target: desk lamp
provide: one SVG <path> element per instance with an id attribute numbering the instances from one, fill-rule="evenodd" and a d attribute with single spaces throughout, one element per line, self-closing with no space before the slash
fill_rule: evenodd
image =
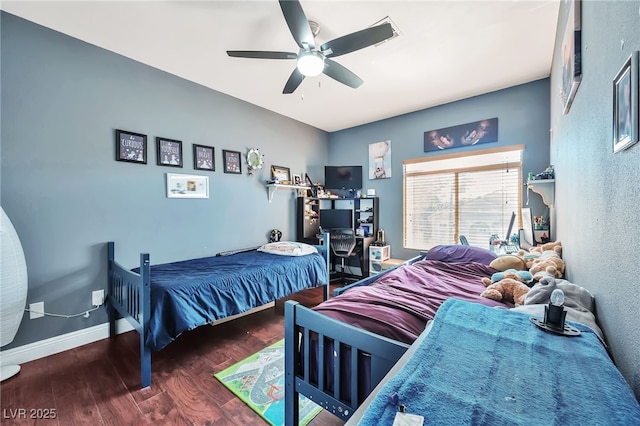
<path id="1" fill-rule="evenodd" d="M 564 308 L 564 302 L 565 298 L 564 293 L 561 289 L 554 289 L 550 297 L 550 301 L 548 305 L 545 305 L 544 319 L 541 321 L 537 318 L 533 317 L 529 319 L 536 325 L 546 331 L 565 336 L 580 336 L 580 331 L 573 327 L 565 323 L 566 316 L 567 312 Z"/>

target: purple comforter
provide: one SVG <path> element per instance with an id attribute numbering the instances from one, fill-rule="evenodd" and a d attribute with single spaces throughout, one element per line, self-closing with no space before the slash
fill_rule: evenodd
<path id="1" fill-rule="evenodd" d="M 431 260 L 422 260 L 410 265 L 403 265 L 384 275 L 370 285 L 355 287 L 336 297 L 322 303 L 313 309 L 338 320 L 389 338 L 410 344 L 424 331 L 427 321 L 433 318 L 438 308 L 446 299 L 453 298 L 478 303 L 489 306 L 513 307 L 513 305 L 492 300 L 479 296 L 486 288 L 481 281 L 481 277 L 490 277 L 497 270 L 480 263 L 447 263 Z"/>

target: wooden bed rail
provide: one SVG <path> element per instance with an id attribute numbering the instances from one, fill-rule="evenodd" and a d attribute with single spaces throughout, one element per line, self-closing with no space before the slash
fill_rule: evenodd
<path id="1" fill-rule="evenodd" d="M 330 271 L 331 265 L 330 261 L 331 257 L 330 245 L 328 243 L 326 244 L 314 245 L 318 251 L 324 258 L 325 266 L 328 276 L 328 280 L 323 290 L 323 300 L 328 300 L 330 296 Z M 322 242 L 330 241 L 330 236 L 329 232 L 323 232 L 323 237 Z"/>
<path id="2" fill-rule="evenodd" d="M 349 418 L 361 403 L 359 396 L 361 392 L 358 374 L 365 354 L 370 360 L 370 381 L 372 389 L 382 379 L 409 347 L 409 345 L 389 339 L 339 321 L 305 307 L 294 301 L 286 301 L 285 306 L 285 425 L 297 426 L 299 421 L 299 394 L 303 395 L 333 414 L 345 421 Z M 349 364 L 352 376 L 346 379 L 342 377 L 345 373 L 340 361 L 344 347 L 350 348 Z M 317 336 L 318 348 L 318 366 L 310 366 L 309 355 L 313 349 L 310 343 L 313 335 Z M 333 366 L 333 385 L 331 389 L 326 385 L 323 372 L 327 371 L 329 362 Z M 341 395 L 342 380 L 349 380 L 350 395 L 347 401 Z M 333 358 L 329 360 L 324 358 L 325 345 L 333 343 Z M 311 371 L 315 367 L 318 372 L 316 383 L 311 380 Z"/>
<path id="3" fill-rule="evenodd" d="M 150 257 L 148 253 L 140 253 L 139 273 L 134 272 L 120 265 L 115 259 L 115 242 L 108 242 L 108 286 L 106 302 L 109 319 L 109 330 L 111 338 L 116 335 L 116 322 L 118 315 L 127 320 L 140 336 L 140 357 L 141 379 L 142 389 L 151 385 L 151 346 L 146 343 L 148 335 L 151 307 L 150 289 L 151 285 L 150 268 Z M 330 250 L 328 244 L 316 246 L 319 252 L 324 258 L 324 263 L 327 273 L 327 283 L 323 285 L 323 291 L 324 300 L 328 299 L 330 294 L 329 273 Z M 325 233 L 325 241 L 328 241 L 329 234 Z"/>
<path id="4" fill-rule="evenodd" d="M 123 317 L 133 326 L 140 336 L 140 351 L 141 383 L 143 388 L 151 386 L 151 350 L 146 344 L 146 331 L 148 327 L 150 312 L 150 262 L 148 253 L 140 253 L 140 273 L 133 272 L 119 265 L 115 260 L 115 242 L 108 242 L 108 268 L 109 272 L 107 301 L 110 329 L 110 337 L 114 337 L 116 333 L 115 327 L 117 314 Z"/>

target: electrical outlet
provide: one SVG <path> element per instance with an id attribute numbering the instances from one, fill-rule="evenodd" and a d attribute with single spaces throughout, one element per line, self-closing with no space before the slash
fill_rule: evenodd
<path id="1" fill-rule="evenodd" d="M 38 302 L 36 303 L 32 303 L 29 305 L 30 315 L 30 319 L 34 319 L 39 318 L 44 316 L 44 302 Z"/>
<path id="2" fill-rule="evenodd" d="M 93 291 L 92 294 L 92 305 L 95 306 L 101 306 L 104 302 L 104 289 L 100 289 L 102 290 Z"/>

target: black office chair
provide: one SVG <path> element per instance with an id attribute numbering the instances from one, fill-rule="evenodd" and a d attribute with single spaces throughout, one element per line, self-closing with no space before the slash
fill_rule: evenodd
<path id="1" fill-rule="evenodd" d="M 357 255 L 356 250 L 356 237 L 353 229 L 333 229 L 330 234 L 330 244 L 333 254 L 337 257 L 341 259 L 341 273 L 340 282 L 343 284 L 347 284 L 347 280 L 345 276 L 345 260 Z"/>

